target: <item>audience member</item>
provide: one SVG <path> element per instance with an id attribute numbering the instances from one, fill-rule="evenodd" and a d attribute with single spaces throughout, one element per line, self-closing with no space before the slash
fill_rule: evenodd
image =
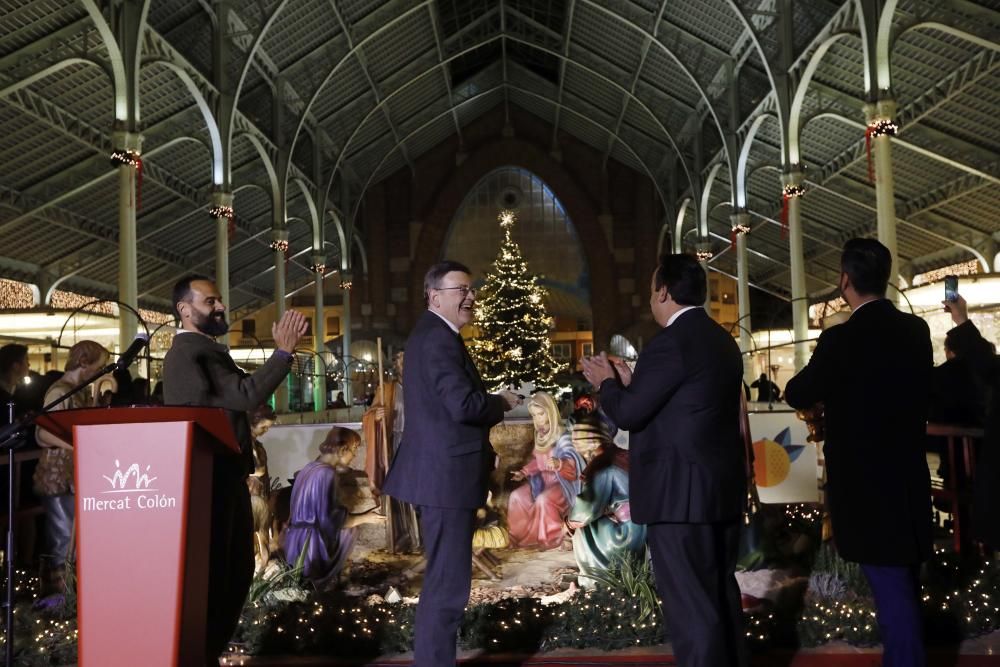
<path id="1" fill-rule="evenodd" d="M 28 374 L 30 367 L 28 356 L 28 348 L 20 344 L 13 343 L 0 347 L 0 424 L 8 424 L 8 410 L 7 405 L 13 398 L 18 385 Z M 19 406 L 15 406 L 15 418 L 24 412 Z"/>
<path id="2" fill-rule="evenodd" d="M 143 377 L 137 377 L 133 379 L 131 389 L 132 403 L 138 405 L 148 405 L 150 402 L 150 383 L 148 379 Z"/>
<path id="3" fill-rule="evenodd" d="M 944 302 L 945 309 L 949 311 L 956 326 L 947 333 L 968 356 L 971 366 L 988 397 L 984 421 L 985 434 L 982 446 L 978 449 L 973 492 L 973 536 L 993 551 L 1000 549 L 1000 522 L 995 515 L 1000 504 L 1000 360 L 993 345 L 983 337 L 975 325 L 968 317 L 968 305 L 960 294 L 955 302 Z"/>
<path id="4" fill-rule="evenodd" d="M 164 405 L 163 390 L 163 384 L 162 380 L 158 380 L 155 384 L 149 401 L 151 405 Z"/>
<path id="5" fill-rule="evenodd" d="M 934 368 L 931 378 L 928 420 L 932 422 L 966 425 L 981 425 L 985 414 L 985 387 L 973 366 L 975 359 L 975 344 L 963 337 L 963 330 L 957 328 L 947 332 L 944 343 L 946 362 Z"/>
<path id="6" fill-rule="evenodd" d="M 772 402 L 780 400 L 781 392 L 777 384 L 770 380 L 765 373 L 761 373 L 760 377 L 749 386 L 758 390 L 758 396 L 757 400 L 760 402 Z"/>
<path id="7" fill-rule="evenodd" d="M 133 381 L 132 375 L 127 368 L 115 369 L 111 375 L 115 379 L 114 388 L 109 388 L 106 384 L 100 399 L 100 405 L 110 405 L 116 407 L 128 406 L 134 404 L 132 391 Z"/>
<path id="8" fill-rule="evenodd" d="M 64 565 L 71 556 L 75 510 L 73 445 L 43 428 L 37 428 L 36 438 L 43 451 L 33 477 L 34 489 L 46 511 L 45 543 L 42 554 L 41 588 L 43 596 L 65 591 Z M 49 388 L 44 399 L 47 405 L 70 391 L 104 367 L 109 357 L 107 350 L 97 342 L 86 340 L 78 343 L 70 348 L 63 376 Z M 94 392 L 82 391 L 55 406 L 54 410 L 89 407 L 95 405 L 97 389 L 95 383 Z"/>
<path id="9" fill-rule="evenodd" d="M 947 332 L 944 343 L 946 361 L 933 369 L 931 378 L 928 422 L 967 426 L 982 426 L 986 410 L 986 391 L 983 381 L 974 368 L 976 360 L 975 343 L 963 335 L 964 329 L 957 328 Z M 928 437 L 928 450 L 939 454 L 938 476 L 943 480 L 944 488 L 951 488 L 951 468 L 946 437 Z M 954 485 L 960 489 L 964 481 L 962 466 L 958 466 L 955 472 L 958 476 Z M 936 506 L 946 507 L 935 502 Z"/>

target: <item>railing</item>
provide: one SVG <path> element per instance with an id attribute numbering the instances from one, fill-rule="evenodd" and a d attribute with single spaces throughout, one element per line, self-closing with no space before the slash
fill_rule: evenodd
<path id="1" fill-rule="evenodd" d="M 940 488 L 932 488 L 932 497 L 943 501 L 948 504 L 952 518 L 953 534 L 953 545 L 957 554 L 964 550 L 968 553 L 973 547 L 973 541 L 970 534 L 971 520 L 972 491 L 976 470 L 976 441 L 982 441 L 985 432 L 980 428 L 938 423 L 928 423 L 926 433 L 930 436 L 944 437 L 948 446 L 945 453 L 948 462 L 947 477 Z"/>

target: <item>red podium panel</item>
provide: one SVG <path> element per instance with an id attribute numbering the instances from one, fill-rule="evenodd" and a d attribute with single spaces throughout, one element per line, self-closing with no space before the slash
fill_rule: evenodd
<path id="1" fill-rule="evenodd" d="M 75 452 L 79 646 L 79 665 L 89 667 L 106 667 L 142 665 L 180 667 L 204 662 L 212 470 L 214 454 L 222 449 L 238 450 L 223 411 L 215 408 L 116 408 L 59 411 L 37 421 L 42 427 L 63 434 L 71 425 Z"/>

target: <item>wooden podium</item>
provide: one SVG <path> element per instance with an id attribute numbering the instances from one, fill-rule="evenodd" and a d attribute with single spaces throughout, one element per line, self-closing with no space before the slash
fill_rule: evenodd
<path id="1" fill-rule="evenodd" d="M 204 663 L 213 455 L 223 451 L 240 452 L 229 423 L 221 409 L 184 407 L 126 407 L 58 411 L 38 418 L 37 424 L 75 444 L 79 666 L 109 667 L 137 665 L 182 667 Z"/>

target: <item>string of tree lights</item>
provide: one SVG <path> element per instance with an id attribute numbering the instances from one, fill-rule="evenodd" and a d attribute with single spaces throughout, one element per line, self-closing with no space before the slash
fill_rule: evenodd
<path id="1" fill-rule="evenodd" d="M 484 286 L 480 289 L 475 308 L 476 322 L 479 332 L 470 346 L 470 353 L 487 387 L 492 391 L 508 386 L 520 387 L 523 383 L 532 383 L 541 390 L 555 388 L 555 376 L 563 367 L 552 355 L 549 333 L 554 320 L 548 315 L 544 301 L 548 291 L 538 284 L 539 277 L 530 273 L 519 246 L 511 234 L 517 218 L 511 210 L 504 210 L 497 216 L 504 235 L 492 270 L 487 274 Z"/>

